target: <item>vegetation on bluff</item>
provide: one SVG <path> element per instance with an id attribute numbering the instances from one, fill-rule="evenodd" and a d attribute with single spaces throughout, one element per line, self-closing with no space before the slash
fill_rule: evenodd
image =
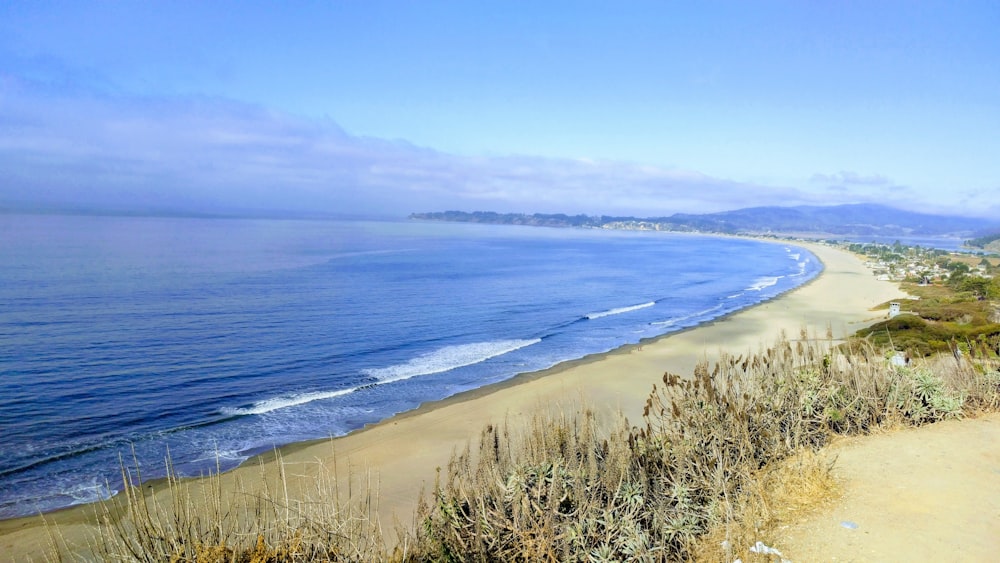
<path id="1" fill-rule="evenodd" d="M 877 345 L 921 357 L 939 353 L 982 355 L 997 352 L 994 342 L 1000 335 L 1000 307 L 996 304 L 1000 296 L 1000 270 L 997 259 L 933 249 L 904 246 L 898 242 L 892 245 L 878 244 L 850 244 L 848 249 L 867 258 L 874 272 L 901 281 L 901 288 L 912 297 L 901 301 L 901 315 L 874 324 L 858 333 L 868 339 Z M 888 309 L 889 303 L 883 303 L 881 309 Z"/>
<path id="2" fill-rule="evenodd" d="M 1000 233 L 994 233 L 971 239 L 966 241 L 966 246 L 983 249 L 988 249 L 996 251 L 1000 251 L 1000 249 L 996 243 L 1000 240 Z"/>
<path id="3" fill-rule="evenodd" d="M 859 340 L 853 347 L 831 348 L 824 343 L 782 340 L 770 349 L 749 358 L 724 356 L 715 366 L 700 365 L 691 379 L 667 373 L 648 398 L 642 425 L 633 428 L 622 420 L 611 434 L 602 438 L 588 413 L 536 420 L 527 430 L 506 427 L 485 429 L 478 449 L 456 457 L 423 514 L 424 526 L 417 538 L 422 558 L 434 560 L 587 561 L 731 560 L 748 555 L 746 548 L 769 538 L 774 527 L 799 501 L 771 477 L 788 459 L 811 460 L 794 471 L 796 482 L 820 484 L 806 493 L 822 495 L 831 485 L 826 464 L 808 456 L 836 434 L 862 434 L 895 425 L 916 425 L 997 407 L 1000 396 L 1000 379 L 995 358 L 976 365 L 893 367 L 879 351 Z"/>
<path id="4" fill-rule="evenodd" d="M 873 343 L 915 356 L 928 356 L 935 353 L 966 354 L 974 358 L 999 354 L 998 343 L 1000 339 L 1000 313 L 994 301 L 1000 294 L 1000 279 L 988 279 L 976 277 L 963 277 L 943 286 L 924 286 L 906 282 L 900 287 L 917 299 L 901 300 L 901 315 L 882 321 L 860 331 L 857 335 L 870 339 Z"/>
<path id="5" fill-rule="evenodd" d="M 541 416 L 525 424 L 508 423 L 483 429 L 478 445 L 455 456 L 419 509 L 416 529 L 400 529 L 395 547 L 386 547 L 373 505 L 378 492 L 373 487 L 352 498 L 337 490 L 336 480 L 320 471 L 315 494 L 305 503 L 284 496 L 282 483 L 240 484 L 236 491 L 223 491 L 218 477 L 195 483 L 170 479 L 171 502 L 158 505 L 139 482 L 100 508 L 101 534 L 94 542 L 102 559 L 128 561 L 267 562 L 276 561 L 602 561 L 731 560 L 752 555 L 746 550 L 757 541 L 768 541 L 777 525 L 834 488 L 828 461 L 813 454 L 835 434 L 863 434 L 898 425 L 916 425 L 1000 408 L 1000 363 L 994 353 L 955 360 L 949 356 L 914 361 L 910 366 L 894 366 L 883 351 L 862 338 L 844 346 L 803 334 L 799 340 L 780 339 L 774 347 L 748 357 L 723 356 L 715 365 L 701 364 L 689 378 L 667 373 L 648 396 L 643 420 L 634 426 L 624 419 L 604 421 L 585 408 Z"/>

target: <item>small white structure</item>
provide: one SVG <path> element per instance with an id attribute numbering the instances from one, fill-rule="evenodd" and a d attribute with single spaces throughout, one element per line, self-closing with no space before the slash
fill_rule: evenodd
<path id="1" fill-rule="evenodd" d="M 890 302 L 889 309 L 889 318 L 893 318 L 900 314 L 900 302 Z"/>

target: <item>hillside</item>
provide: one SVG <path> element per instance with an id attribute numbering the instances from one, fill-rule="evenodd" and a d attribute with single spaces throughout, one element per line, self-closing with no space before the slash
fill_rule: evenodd
<path id="1" fill-rule="evenodd" d="M 988 250 L 996 252 L 1000 252 L 1000 233 L 994 233 L 971 239 L 966 241 L 966 246 Z"/>
<path id="2" fill-rule="evenodd" d="M 645 218 L 554 214 L 532 214 L 453 211 L 411 214 L 410 219 L 560 227 L 613 228 L 639 230 L 690 231 L 735 234 L 786 233 L 880 236 L 970 236 L 976 233 L 1000 228 L 996 222 L 983 219 L 910 212 L 875 204 L 852 204 L 833 206 L 759 207 L 707 214 L 691 214 L 679 213 L 666 217 Z"/>

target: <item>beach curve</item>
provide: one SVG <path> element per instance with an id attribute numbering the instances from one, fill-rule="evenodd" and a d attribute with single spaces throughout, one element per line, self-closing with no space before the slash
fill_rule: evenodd
<path id="1" fill-rule="evenodd" d="M 370 472 L 377 475 L 380 520 L 387 529 L 396 518 L 406 526 L 415 509 L 420 491 L 432 488 L 437 468 L 446 465 L 453 451 L 474 440 L 485 425 L 524 416 L 553 405 L 585 404 L 608 413 L 620 412 L 633 421 L 638 419 L 649 390 L 665 371 L 688 375 L 699 361 L 713 358 L 721 349 L 736 354 L 759 350 L 783 333 L 794 340 L 802 332 L 826 339 L 828 329 L 838 339 L 882 317 L 870 308 L 901 295 L 897 285 L 876 280 L 855 255 L 823 245 L 795 243 L 809 249 L 824 265 L 824 272 L 810 282 L 772 300 L 688 330 L 660 337 L 639 347 L 632 346 L 578 360 L 431 403 L 340 438 L 287 446 L 278 450 L 286 467 L 293 468 L 288 484 L 292 497 L 306 495 L 318 467 L 335 467 L 340 480 L 367 478 Z M 48 543 L 47 533 L 40 517 L 0 521 L 0 545 L 12 560 L 23 560 Z M 47 515 L 46 520 L 59 526 L 70 545 L 83 545 L 93 530 L 93 510 L 81 505 Z M 222 476 L 223 487 L 233 487 L 237 479 L 250 480 L 261 478 L 257 463 L 250 462 Z M 269 478 L 279 473 L 273 453 L 258 459 Z"/>

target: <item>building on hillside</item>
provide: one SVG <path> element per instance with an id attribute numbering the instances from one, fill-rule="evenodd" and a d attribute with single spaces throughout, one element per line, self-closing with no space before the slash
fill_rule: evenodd
<path id="1" fill-rule="evenodd" d="M 889 313 L 889 318 L 893 318 L 901 313 L 900 309 L 900 302 L 890 302 Z"/>

